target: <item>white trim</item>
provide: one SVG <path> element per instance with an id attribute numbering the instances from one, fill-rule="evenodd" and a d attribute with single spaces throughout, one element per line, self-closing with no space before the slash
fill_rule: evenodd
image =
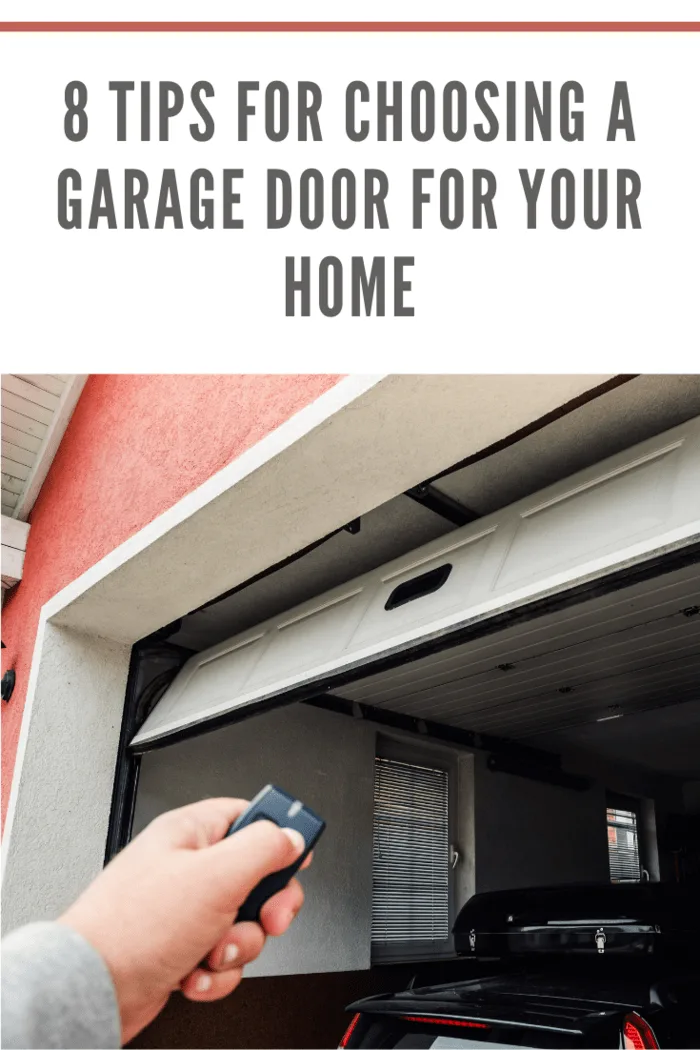
<path id="1" fill-rule="evenodd" d="M 16 505 L 11 516 L 25 522 L 35 503 L 71 418 L 88 376 L 84 375 L 73 375 L 67 380 L 58 405 L 54 412 L 35 462 L 24 485 Z"/>
<path id="2" fill-rule="evenodd" d="M 2 567 L 2 587 L 3 593 L 13 587 L 22 579 L 24 556 L 30 525 L 3 514 L 2 519 Z"/>
<path id="3" fill-rule="evenodd" d="M 24 552 L 2 544 L 2 561 L 1 565 L 2 579 L 2 586 L 3 590 L 11 588 L 21 580 L 23 571 L 24 556 Z"/>

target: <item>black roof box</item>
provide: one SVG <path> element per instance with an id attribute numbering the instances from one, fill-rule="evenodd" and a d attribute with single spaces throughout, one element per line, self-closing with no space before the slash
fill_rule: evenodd
<path id="1" fill-rule="evenodd" d="M 539 954 L 655 956 L 668 955 L 690 959 L 700 957 L 700 903 L 697 890 L 664 883 L 614 884 L 607 883 L 558 886 L 475 894 L 461 909 L 454 926 L 455 949 L 459 954 L 480 957 L 502 957 Z"/>

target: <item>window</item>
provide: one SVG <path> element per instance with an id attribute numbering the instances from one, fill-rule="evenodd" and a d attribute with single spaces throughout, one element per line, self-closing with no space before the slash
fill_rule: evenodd
<path id="1" fill-rule="evenodd" d="M 447 770 L 377 756 L 375 763 L 373 853 L 372 944 L 374 953 L 397 955 L 422 953 L 428 955 L 447 950 L 450 942 L 449 781 Z"/>
<path id="2" fill-rule="evenodd" d="M 637 817 L 633 811 L 607 807 L 607 828 L 611 882 L 640 882 L 640 868 Z"/>

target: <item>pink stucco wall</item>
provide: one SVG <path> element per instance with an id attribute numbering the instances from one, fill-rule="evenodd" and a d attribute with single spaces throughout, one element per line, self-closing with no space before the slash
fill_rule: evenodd
<path id="1" fill-rule="evenodd" d="M 102 557 L 338 381 L 337 375 L 94 375 L 89 378 L 31 516 L 31 527 L 22 581 L 8 596 L 2 614 L 2 670 L 14 667 L 18 681 L 10 703 L 2 705 L 2 820 L 4 824 L 25 697 L 40 610 L 47 600 Z"/>

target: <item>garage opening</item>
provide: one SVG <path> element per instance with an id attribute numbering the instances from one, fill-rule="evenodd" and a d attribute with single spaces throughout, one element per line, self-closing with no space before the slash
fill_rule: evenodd
<path id="1" fill-rule="evenodd" d="M 692 419 L 420 546 L 198 651 L 186 646 L 187 627 L 179 624 L 135 655 L 120 788 L 115 793 L 112 850 L 164 809 L 214 793 L 254 794 L 264 782 L 276 781 L 324 815 L 329 827 L 306 879 L 308 902 L 297 925 L 257 961 L 241 996 L 208 1012 L 176 999 L 136 1045 L 328 1046 L 343 1032 L 342 1006 L 361 995 L 400 988 L 415 974 L 432 984 L 466 964 L 456 956 L 450 930 L 461 905 L 475 892 L 562 884 L 651 881 L 700 883 L 700 419 Z M 263 1006 L 276 1001 L 274 1018 Z"/>

